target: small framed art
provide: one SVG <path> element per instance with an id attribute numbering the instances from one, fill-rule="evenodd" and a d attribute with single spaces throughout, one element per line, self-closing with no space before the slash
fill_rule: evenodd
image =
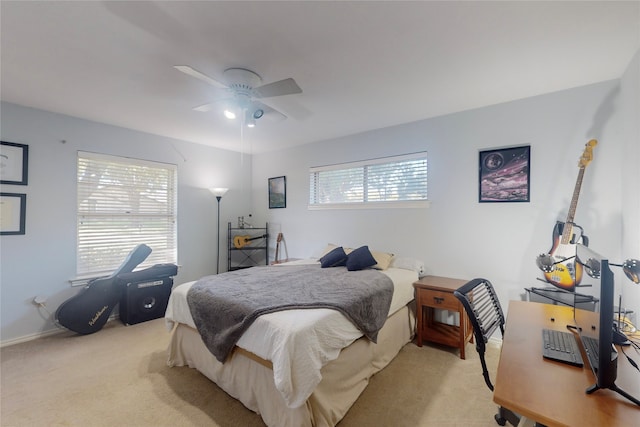
<path id="1" fill-rule="evenodd" d="M 479 156 L 479 203 L 504 202 L 530 202 L 530 146 L 515 147 L 480 151 Z"/>
<path id="2" fill-rule="evenodd" d="M 0 184 L 23 185 L 27 185 L 28 181 L 28 145 L 20 144 L 10 142 L 0 141 Z"/>
<path id="3" fill-rule="evenodd" d="M 26 194 L 12 193 L 0 193 L 0 235 L 25 235 L 26 203 Z"/>
<path id="4" fill-rule="evenodd" d="M 286 208 L 286 176 L 281 176 L 279 177 L 268 178 L 269 200 L 269 209 L 280 208 Z"/>

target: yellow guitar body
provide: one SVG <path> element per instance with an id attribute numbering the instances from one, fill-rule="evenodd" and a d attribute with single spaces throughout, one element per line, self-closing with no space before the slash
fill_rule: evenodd
<path id="1" fill-rule="evenodd" d="M 576 249 L 575 244 L 561 244 L 560 239 L 564 233 L 562 231 L 566 224 L 559 221 L 554 229 L 554 245 L 549 253 L 554 261 L 554 267 L 553 271 L 543 273 L 546 280 L 550 283 L 565 290 L 572 291 L 576 285 L 580 284 L 583 274 L 583 266 L 579 263 L 575 261 Z M 572 240 L 577 239 L 574 235 Z"/>
<path id="2" fill-rule="evenodd" d="M 252 237 L 249 235 L 240 235 L 234 236 L 233 241 L 234 246 L 236 249 L 240 249 L 244 247 L 249 244 L 250 241 L 258 239 L 262 239 L 268 237 L 268 236 L 269 235 L 265 234 L 264 235 Z"/>
<path id="3" fill-rule="evenodd" d="M 574 264 L 575 272 L 575 282 L 572 273 L 573 269 L 566 265 L 559 263 L 553 272 L 549 273 L 544 273 L 546 280 L 556 286 L 570 291 L 573 290 L 575 285 L 581 283 L 583 267 L 578 263 Z M 569 260 L 567 263 L 572 264 Z"/>
<path id="4" fill-rule="evenodd" d="M 234 247 L 238 249 L 239 249 L 245 246 L 250 242 L 251 236 L 245 235 L 237 235 L 239 236 L 234 236 L 234 241 L 233 239 Z"/>

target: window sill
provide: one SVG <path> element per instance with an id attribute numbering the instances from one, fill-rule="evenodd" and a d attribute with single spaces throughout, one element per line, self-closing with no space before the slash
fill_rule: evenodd
<path id="1" fill-rule="evenodd" d="M 430 201 L 407 201 L 405 202 L 367 202 L 345 203 L 333 203 L 308 205 L 308 210 L 356 209 L 388 209 L 427 208 L 430 206 Z"/>

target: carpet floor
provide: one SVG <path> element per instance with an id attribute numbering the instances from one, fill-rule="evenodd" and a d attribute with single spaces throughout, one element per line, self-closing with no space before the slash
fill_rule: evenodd
<path id="1" fill-rule="evenodd" d="M 183 426 L 252 427 L 265 426 L 260 417 L 229 396 L 196 370 L 185 367 L 170 368 L 166 364 L 169 335 L 162 318 L 136 325 L 124 326 L 118 321 L 109 322 L 99 333 L 82 336 L 66 332 L 0 349 L 0 387 L 1 400 L 0 425 L 4 427 L 54 426 L 87 427 L 118 426 Z M 466 344 L 467 360 L 460 360 L 457 350 L 427 344 L 420 348 L 411 343 L 404 347 L 388 367 L 373 377 L 368 386 L 338 426 L 344 427 L 380 426 L 398 427 L 431 426 L 490 427 L 498 425 L 492 420 L 497 408 L 482 377 L 479 359 L 473 344 Z M 499 348 L 490 346 L 487 356 L 488 369 L 494 378 L 499 356 Z"/>

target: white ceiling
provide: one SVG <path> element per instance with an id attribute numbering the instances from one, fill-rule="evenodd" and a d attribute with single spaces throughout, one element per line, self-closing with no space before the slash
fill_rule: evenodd
<path id="1" fill-rule="evenodd" d="M 264 152 L 532 96 L 620 77 L 640 45 L 640 2 L 591 1 L 587 2 L 423 2 L 379 1 L 218 2 L 208 1 L 143 2 L 16 2 L 3 0 L 0 4 L 1 26 L 1 100 L 147 132 L 237 151 Z M 220 97 L 220 90 L 175 70 L 172 65 L 189 65 L 218 80 L 229 67 L 246 67 L 261 75 L 265 84 L 293 76 L 304 93 L 266 99 L 270 105 L 290 116 L 279 122 L 262 119 L 256 128 L 241 133 L 239 124 L 224 118 L 219 112 L 198 112 L 191 109 Z"/>

